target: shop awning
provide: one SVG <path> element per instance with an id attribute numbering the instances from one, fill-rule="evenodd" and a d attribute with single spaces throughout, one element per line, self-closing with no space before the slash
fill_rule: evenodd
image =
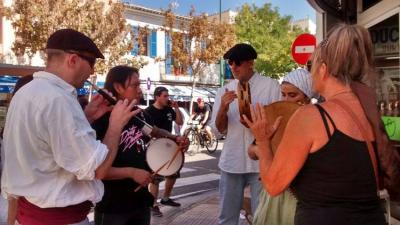
<path id="1" fill-rule="evenodd" d="M 0 76 L 0 93 L 12 93 L 14 89 L 15 84 L 19 78 L 18 76 L 12 76 L 6 75 L 4 76 Z"/>
<path id="2" fill-rule="evenodd" d="M 169 94 L 171 99 L 177 101 L 190 101 L 191 92 L 192 88 L 191 86 L 164 84 L 151 85 L 150 90 L 147 90 L 147 85 L 144 83 L 140 85 L 143 92 L 144 98 L 146 101 L 148 96 L 149 100 L 153 100 L 154 98 L 153 94 L 156 87 L 161 86 L 165 87 L 169 90 Z M 193 92 L 193 98 L 196 99 L 200 97 L 204 99 L 208 102 L 214 102 L 214 100 L 218 87 L 195 87 L 194 91 Z M 95 84 L 99 87 L 103 88 L 104 86 L 104 82 L 100 81 L 99 81 Z"/>
<path id="3" fill-rule="evenodd" d="M 148 92 L 146 84 L 142 84 L 141 87 L 143 91 L 144 97 L 146 100 L 148 96 L 150 100 L 154 99 L 153 93 L 154 93 L 155 88 L 159 86 L 163 86 L 167 88 L 169 90 L 169 94 L 171 99 L 177 101 L 190 101 L 192 87 L 190 86 L 176 85 L 167 84 L 169 85 L 156 85 L 158 86 L 152 85 L 152 86 Z M 208 102 L 214 102 L 214 100 L 218 87 L 195 87 L 193 93 L 193 98 L 196 99 L 200 97 L 204 99 Z"/>

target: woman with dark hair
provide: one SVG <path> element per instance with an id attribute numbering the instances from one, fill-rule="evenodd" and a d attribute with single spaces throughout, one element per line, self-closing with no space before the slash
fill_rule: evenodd
<path id="1" fill-rule="evenodd" d="M 274 156 L 271 151 L 270 140 L 280 121 L 267 121 L 262 107 L 258 105 L 252 111 L 252 122 L 245 118 L 255 136 L 259 152 L 260 174 L 264 188 L 273 196 L 280 194 L 290 186 L 294 191 L 298 201 L 296 209 L 295 220 L 295 225 L 337 225 L 348 224 L 381 225 L 387 224 L 382 211 L 377 193 L 377 173 L 372 144 L 377 138 L 367 118 L 368 108 L 364 106 L 352 88 L 353 84 L 367 80 L 366 76 L 370 74 L 372 64 L 370 55 L 371 43 L 369 37 L 364 35 L 368 31 L 357 25 L 350 25 L 340 24 L 333 28 L 326 39 L 318 45 L 313 54 L 311 71 L 313 82 L 313 89 L 325 98 L 325 103 L 300 107 L 291 118 L 287 125 L 281 141 Z"/>
<path id="2" fill-rule="evenodd" d="M 150 208 L 153 203 L 153 197 L 147 187 L 152 178 L 151 171 L 146 162 L 146 145 L 150 140 L 149 136 L 158 137 L 167 137 L 181 144 L 182 150 L 188 142 L 185 138 L 175 136 L 163 130 L 159 129 L 155 133 L 144 128 L 143 124 L 134 117 L 124 128 L 122 132 L 117 155 L 113 163 L 113 167 L 109 171 L 105 179 L 103 180 L 105 191 L 102 201 L 97 204 L 95 208 L 95 225 L 105 224 L 110 225 L 128 225 L 132 224 L 143 225 L 150 225 Z M 109 71 L 106 78 L 105 87 L 110 92 L 118 99 L 127 99 L 130 101 L 139 101 L 142 96 L 142 92 L 140 88 L 139 72 L 136 68 L 125 66 L 116 66 Z M 92 127 L 96 130 L 98 139 L 103 138 L 109 123 L 109 114 L 107 114 L 93 122 Z M 142 120 L 150 122 L 150 118 L 146 118 L 142 112 L 137 115 Z M 136 192 L 135 189 L 139 186 L 143 187 Z"/>

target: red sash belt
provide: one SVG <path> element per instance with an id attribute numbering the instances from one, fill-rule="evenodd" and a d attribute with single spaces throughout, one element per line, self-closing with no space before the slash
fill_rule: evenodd
<path id="1" fill-rule="evenodd" d="M 18 222 L 22 225 L 61 225 L 77 223 L 85 220 L 92 206 L 92 203 L 88 201 L 75 205 L 63 207 L 45 208 L 41 208 L 27 201 L 24 197 L 20 197 L 18 200 L 17 218 Z"/>

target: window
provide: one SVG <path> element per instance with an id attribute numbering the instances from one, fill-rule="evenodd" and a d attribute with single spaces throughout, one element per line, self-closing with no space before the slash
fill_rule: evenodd
<path id="1" fill-rule="evenodd" d="M 148 56 L 148 35 L 146 34 L 142 34 L 141 40 L 140 40 L 138 44 L 139 50 L 139 55 L 146 56 Z"/>
<path id="2" fill-rule="evenodd" d="M 138 43 L 137 38 L 139 35 L 139 27 L 135 26 L 132 26 L 132 30 L 134 38 L 133 36 L 132 40 L 133 38 L 133 49 L 131 51 L 131 55 L 136 55 L 134 56 L 138 55 L 139 47 Z"/>
<path id="3" fill-rule="evenodd" d="M 146 28 L 134 26 L 132 27 L 134 38 L 133 48 L 130 55 L 134 55 L 149 56 L 155 58 L 157 55 L 157 31 L 153 30 L 149 32 L 147 28 Z"/>
<path id="4" fill-rule="evenodd" d="M 399 14 L 390 17 L 369 28 L 374 49 L 374 54 L 375 64 L 377 68 L 376 90 L 379 109 L 389 138 L 397 144 L 400 142 L 400 133 L 397 129 L 400 125 L 400 69 L 399 26 Z"/>
<path id="5" fill-rule="evenodd" d="M 363 11 L 367 10 L 368 9 L 374 5 L 381 1 L 382 0 L 362 0 L 362 5 Z"/>

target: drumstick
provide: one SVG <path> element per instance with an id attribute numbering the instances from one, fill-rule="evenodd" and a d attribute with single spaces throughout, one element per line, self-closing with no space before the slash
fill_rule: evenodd
<path id="1" fill-rule="evenodd" d="M 176 150 L 176 151 L 173 156 L 171 160 L 170 160 L 168 165 L 167 168 L 168 169 L 171 165 L 172 163 L 176 158 L 179 153 L 180 152 L 181 152 L 180 148 L 178 147 Z"/>
<path id="2" fill-rule="evenodd" d="M 154 172 L 153 172 L 151 176 L 153 176 L 157 174 L 159 172 L 166 166 L 169 161 L 168 159 L 168 161 L 164 163 L 161 167 Z M 139 185 L 134 191 L 135 192 L 136 192 L 142 188 L 143 187 Z"/>
<path id="3" fill-rule="evenodd" d="M 88 80 L 85 81 L 90 84 L 93 88 L 107 100 L 110 104 L 115 105 L 117 102 L 117 100 L 116 100 L 107 93 L 102 89 L 99 88 L 99 87 Z M 152 126 L 143 120 L 136 116 L 134 116 L 138 121 L 151 128 L 152 128 Z"/>

